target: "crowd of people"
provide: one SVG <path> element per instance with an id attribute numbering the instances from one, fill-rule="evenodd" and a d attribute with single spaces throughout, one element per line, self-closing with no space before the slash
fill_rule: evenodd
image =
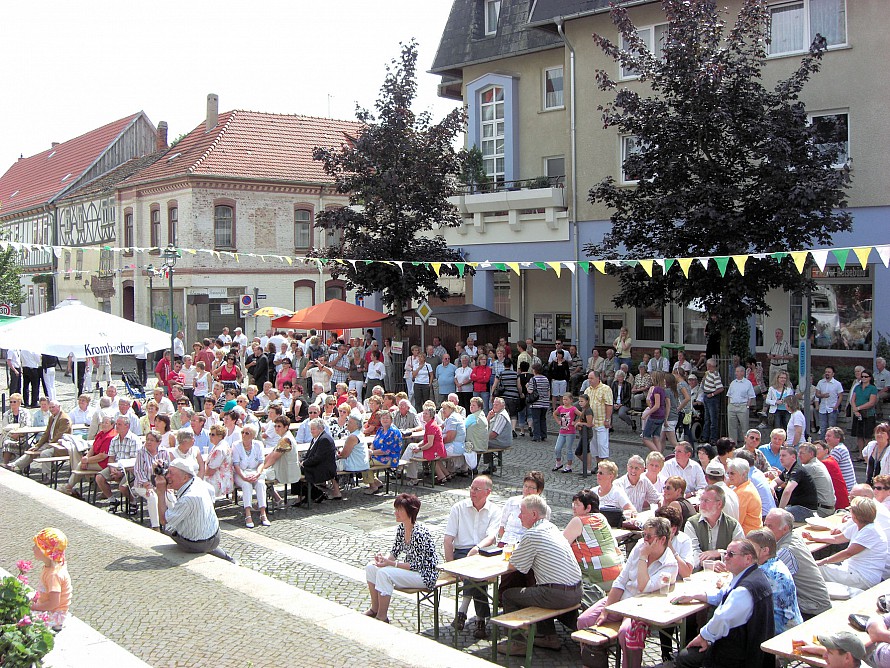
<path id="1" fill-rule="evenodd" d="M 354 474 L 369 495 L 385 486 L 374 472 L 406 462 L 409 484 L 418 484 L 419 460 L 429 461 L 437 482 L 474 474 L 467 499 L 454 504 L 442 548 L 447 561 L 500 547 L 513 553 L 499 593 L 507 611 L 531 605 L 553 608 L 579 606 L 580 616 L 563 620 L 573 628 L 587 628 L 613 619 L 605 607 L 620 600 L 659 589 L 662 579 L 684 578 L 705 567 L 732 575 L 721 594 L 697 597 L 715 610 L 676 659 L 676 665 L 740 665 L 762 641 L 830 608 L 827 582 L 865 591 L 890 574 L 890 425 L 876 420 L 890 377 L 880 357 L 874 373 L 857 367 L 855 385 L 846 394 L 829 365 L 812 391 L 816 420 L 806 418 L 786 370 L 791 351 L 777 330 L 767 386 L 758 362 L 739 363 L 725 386 L 713 358 L 690 362 L 681 350 L 673 364 L 657 349 L 643 357 L 632 375 L 633 344 L 625 329 L 602 357 L 595 348 L 585 363 L 575 347 L 556 342 L 555 350 L 541 358 L 531 340 L 480 346 L 472 339 L 457 342 L 452 355 L 437 337 L 424 351 L 417 345 L 397 366 L 389 338 L 380 346 L 371 333 L 348 341 L 277 332 L 250 341 L 237 330 L 196 344 L 188 355 L 182 339 L 155 364 L 156 386 L 142 406 L 120 395 L 112 384 L 95 409 L 86 393 L 69 414 L 47 396 L 32 413 L 22 394 L 14 393 L 2 418 L 4 466 L 23 473 L 36 457 L 53 455 L 53 443 L 69 445 L 71 475 L 64 489 L 75 497 L 83 475 L 91 475 L 112 509 L 142 498 L 153 529 L 167 532 L 183 549 L 230 558 L 220 547 L 214 500 L 240 489 L 245 526 L 270 525 L 268 506 L 286 503 L 270 480 L 289 487 L 295 505 L 343 499 L 338 474 Z M 550 418 L 557 424 L 552 472 L 572 473 L 576 458 L 584 457 L 598 484 L 573 495 L 571 522 L 561 531 L 551 523 L 542 474 L 532 470 L 524 479 L 522 493 L 501 507 L 491 501 L 494 452 L 509 448 L 518 437 L 546 443 Z M 421 502 L 414 494 L 399 494 L 394 505 L 399 528 L 390 552 L 378 554 L 365 570 L 372 603 L 365 614 L 386 622 L 394 589 L 432 587 L 436 579 L 437 547 L 418 517 Z M 632 455 L 621 472 L 609 452 L 614 417 L 640 433 L 645 455 Z M 475 637 L 487 637 L 490 610 L 484 586 L 469 587 L 452 624 L 461 631 L 468 622 L 469 604 L 475 602 Z M 639 622 L 623 620 L 619 636 L 625 666 L 639 666 L 649 629 Z M 794 523 L 847 510 L 844 525 L 828 534 L 791 534 Z M 648 511 L 639 542 L 624 556 L 610 529 Z M 46 429 L 29 452 L 17 457 L 12 429 L 36 425 Z M 859 648 L 843 637 L 808 650 L 846 653 L 861 661 Z M 889 617 L 872 620 L 868 631 L 876 643 L 890 641 Z M 561 646 L 552 621 L 540 624 L 537 646 Z M 800 538 L 836 545 L 834 553 L 816 560 Z M 853 426 L 849 444 L 836 416 L 848 405 Z M 729 436 L 719 438 L 718 413 L 725 396 Z M 689 427 L 696 412 L 705 419 L 699 443 Z M 524 643 L 501 643 L 500 652 L 525 654 Z M 763 411 L 764 425 L 749 429 L 751 409 Z M 864 479 L 856 480 L 853 461 L 866 462 Z M 69 438 L 76 425 L 85 429 L 84 439 Z M 768 419 L 769 443 L 760 443 Z M 666 660 L 670 643 L 661 641 Z"/>

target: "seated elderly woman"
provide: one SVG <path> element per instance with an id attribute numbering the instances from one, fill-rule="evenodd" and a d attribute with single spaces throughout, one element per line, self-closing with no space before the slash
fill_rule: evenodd
<path id="1" fill-rule="evenodd" d="M 205 473 L 204 480 L 214 489 L 216 498 L 230 494 L 233 490 L 234 483 L 232 465 L 232 450 L 225 438 L 227 430 L 222 425 L 216 424 L 209 428 L 209 437 L 211 448 L 205 466 Z"/>
<path id="2" fill-rule="evenodd" d="M 264 468 L 263 445 L 261 441 L 255 440 L 257 432 L 253 425 L 245 425 L 241 431 L 241 441 L 233 446 L 232 463 L 235 474 L 235 483 L 242 489 L 245 524 L 246 528 L 254 528 L 251 511 L 252 503 L 252 494 L 256 495 L 262 526 L 270 526 L 266 513 L 266 487 L 263 473 Z"/>
<path id="3" fill-rule="evenodd" d="M 448 456 L 464 455 L 465 459 L 461 461 L 461 465 L 455 467 L 455 472 L 448 473 L 448 479 L 452 478 L 458 472 L 465 475 L 469 464 L 466 460 L 465 439 L 466 441 L 465 419 L 456 410 L 457 406 L 448 400 L 441 404 L 441 413 L 443 420 L 442 429 L 443 442 Z M 477 463 L 474 454 L 473 463 Z M 449 465 L 453 464 L 449 460 Z"/>
<path id="4" fill-rule="evenodd" d="M 618 469 L 616 464 L 610 460 L 601 460 L 597 465 L 597 471 L 596 473 L 598 485 L 592 489 L 600 498 L 599 508 L 605 508 L 625 510 L 635 510 L 623 488 L 614 484 L 615 480 L 618 475 Z"/>
<path id="5" fill-rule="evenodd" d="M 205 463 L 199 448 L 195 444 L 194 432 L 189 429 L 169 433 L 175 434 L 176 446 L 169 450 L 172 459 L 183 459 L 190 458 L 196 461 L 199 469 L 199 477 L 203 477 L 205 473 Z M 163 436 L 158 437 L 163 441 Z"/>
<path id="6" fill-rule="evenodd" d="M 351 413 L 347 419 L 349 433 L 342 448 L 337 455 L 338 459 L 342 461 L 341 470 L 348 473 L 356 473 L 361 472 L 363 481 L 370 486 L 373 478 L 369 471 L 370 461 L 368 447 L 362 440 L 362 419 L 357 413 Z M 340 500 L 343 496 L 335 479 L 333 485 L 333 494 L 330 498 Z"/>
<path id="7" fill-rule="evenodd" d="M 599 511 L 599 497 L 590 489 L 584 489 L 574 495 L 572 505 L 574 517 L 570 521 L 562 534 L 568 540 L 582 573 L 583 596 L 582 601 L 587 607 L 592 605 L 611 589 L 613 582 L 621 572 L 624 559 L 613 536 L 607 520 Z"/>
<path id="8" fill-rule="evenodd" d="M 389 553 L 385 555 L 378 553 L 366 567 L 366 576 L 371 600 L 369 609 L 365 611 L 365 615 L 389 623 L 387 615 L 394 588 L 433 589 L 438 576 L 436 547 L 431 534 L 425 525 L 415 523 L 422 502 L 414 495 L 402 493 L 394 499 L 395 518 L 399 525 L 394 543 Z M 404 553 L 404 562 L 398 558 Z"/>
<path id="9" fill-rule="evenodd" d="M 156 419 L 159 414 L 159 405 L 154 399 L 150 399 L 144 404 L 145 415 L 139 418 L 139 425 L 142 434 L 146 434 L 151 430 L 156 428 Z"/>
<path id="10" fill-rule="evenodd" d="M 606 611 L 606 607 L 621 600 L 642 594 L 655 592 L 660 588 L 663 578 L 668 581 L 676 579 L 678 571 L 677 562 L 670 549 L 671 531 L 670 521 L 662 517 L 652 517 L 645 522 L 642 529 L 643 537 L 630 552 L 625 566 L 613 583 L 609 594 L 579 616 L 577 626 L 578 630 L 614 621 L 622 621 L 618 637 L 622 650 L 622 665 L 626 668 L 639 668 L 642 663 L 642 651 L 649 632 L 646 624 Z"/>
<path id="11" fill-rule="evenodd" d="M 322 418 L 327 419 L 328 429 L 331 435 L 335 440 L 344 439 L 349 435 L 350 431 L 348 420 L 351 410 L 347 403 L 336 407 L 336 413 L 328 418 Z"/>
<path id="12" fill-rule="evenodd" d="M 397 468 L 401 457 L 403 437 L 400 431 L 394 427 L 392 415 L 389 411 L 381 409 L 379 413 L 380 426 L 370 447 L 371 463 L 378 465 L 388 466 L 393 469 Z M 366 494 L 376 494 L 385 484 L 374 476 L 371 481 Z"/>
<path id="13" fill-rule="evenodd" d="M 290 420 L 286 416 L 276 415 L 273 424 L 276 437 L 274 448 L 264 459 L 264 470 L 272 472 L 272 478 L 267 473 L 267 479 L 272 479 L 284 485 L 291 485 L 292 494 L 298 494 L 298 484 L 302 477 L 298 454 L 294 437 L 290 432 Z M 272 485 L 271 487 L 274 499 L 280 507 L 285 502 Z"/>
<path id="14" fill-rule="evenodd" d="M 887 555 L 887 539 L 883 532 L 876 527 L 877 505 L 873 498 L 856 497 L 851 500 L 850 512 L 852 521 L 848 522 L 841 533 L 825 536 L 804 531 L 801 535 L 807 540 L 826 543 L 840 543 L 849 541 L 848 547 L 835 554 L 817 561 L 824 579 L 828 582 L 836 582 L 865 591 L 881 582 Z"/>
<path id="15" fill-rule="evenodd" d="M 447 481 L 444 465 L 442 460 L 447 457 L 441 430 L 436 420 L 436 407 L 432 406 L 424 406 L 421 417 L 424 421 L 424 431 L 422 443 L 411 446 L 415 452 L 419 452 L 424 460 L 434 462 L 436 482 L 443 484 Z M 409 477 L 414 477 L 409 472 Z"/>
<path id="16" fill-rule="evenodd" d="M 303 474 L 303 479 L 301 495 L 292 505 L 296 507 L 311 500 L 320 503 L 326 498 L 324 493 L 317 485 L 332 479 L 337 475 L 336 459 L 337 453 L 334 441 L 327 431 L 325 421 L 319 417 L 315 417 L 309 420 L 310 446 L 303 459 L 301 467 Z"/>

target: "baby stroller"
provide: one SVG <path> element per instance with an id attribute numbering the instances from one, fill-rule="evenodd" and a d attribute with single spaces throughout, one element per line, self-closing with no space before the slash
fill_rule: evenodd
<path id="1" fill-rule="evenodd" d="M 140 380 L 138 373 L 135 371 L 123 371 L 121 375 L 124 384 L 129 395 L 134 399 L 132 407 L 134 412 L 140 417 L 144 414 L 141 407 L 141 401 L 145 400 L 146 394 L 145 389 Z"/>

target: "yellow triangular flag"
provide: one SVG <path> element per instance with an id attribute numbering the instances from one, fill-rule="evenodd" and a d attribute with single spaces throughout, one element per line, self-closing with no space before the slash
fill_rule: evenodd
<path id="1" fill-rule="evenodd" d="M 692 263 L 695 258 L 677 258 L 677 261 L 683 272 L 685 277 L 688 278 L 688 272 L 690 267 Z"/>
<path id="2" fill-rule="evenodd" d="M 591 263 L 595 268 L 598 271 L 602 274 L 605 274 L 606 270 L 606 261 L 592 261 Z"/>
<path id="3" fill-rule="evenodd" d="M 865 269 L 868 263 L 868 260 L 872 247 L 869 246 L 865 247 L 859 247 L 853 248 L 853 250 L 860 262 L 861 267 Z"/>
<path id="4" fill-rule="evenodd" d="M 647 259 L 645 260 L 639 260 L 639 264 L 643 267 L 649 277 L 652 277 L 653 263 L 655 262 L 651 259 Z"/>
<path id="5" fill-rule="evenodd" d="M 475 269 L 479 264 L 478 262 L 468 262 L 470 263 L 466 263 L 470 266 Z"/>
<path id="6" fill-rule="evenodd" d="M 291 257 L 285 256 L 284 257 L 285 261 L 290 265 L 292 266 L 293 261 Z"/>
<path id="7" fill-rule="evenodd" d="M 439 276 L 442 263 L 440 262 L 431 262 L 430 264 L 437 276 Z"/>
<path id="8" fill-rule="evenodd" d="M 740 274 L 743 276 L 745 275 L 745 265 L 749 255 L 732 255 L 731 258 L 733 259 Z"/>
<path id="9" fill-rule="evenodd" d="M 805 264 L 809 251 L 792 251 L 788 254 L 790 254 L 799 272 L 799 273 L 803 273 Z"/>
<path id="10" fill-rule="evenodd" d="M 552 268 L 555 272 L 558 279 L 560 276 L 562 267 L 561 262 L 557 261 L 555 262 L 546 262 L 546 264 Z"/>
<path id="11" fill-rule="evenodd" d="M 518 262 L 507 262 L 506 265 L 511 269 L 518 275 L 520 275 L 520 266 Z"/>

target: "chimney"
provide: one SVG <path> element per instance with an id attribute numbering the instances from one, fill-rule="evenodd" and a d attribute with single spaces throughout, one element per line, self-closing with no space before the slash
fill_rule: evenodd
<path id="1" fill-rule="evenodd" d="M 206 131 L 209 132 L 218 125 L 218 112 L 219 108 L 218 101 L 218 95 L 212 93 L 207 95 Z"/>
<path id="2" fill-rule="evenodd" d="M 54 148 L 58 146 L 59 144 L 59 142 L 51 142 L 51 148 Z"/>
<path id="3" fill-rule="evenodd" d="M 157 135 L 156 150 L 159 151 L 167 148 L 168 134 L 168 125 L 166 121 L 159 121 L 157 128 Z"/>

